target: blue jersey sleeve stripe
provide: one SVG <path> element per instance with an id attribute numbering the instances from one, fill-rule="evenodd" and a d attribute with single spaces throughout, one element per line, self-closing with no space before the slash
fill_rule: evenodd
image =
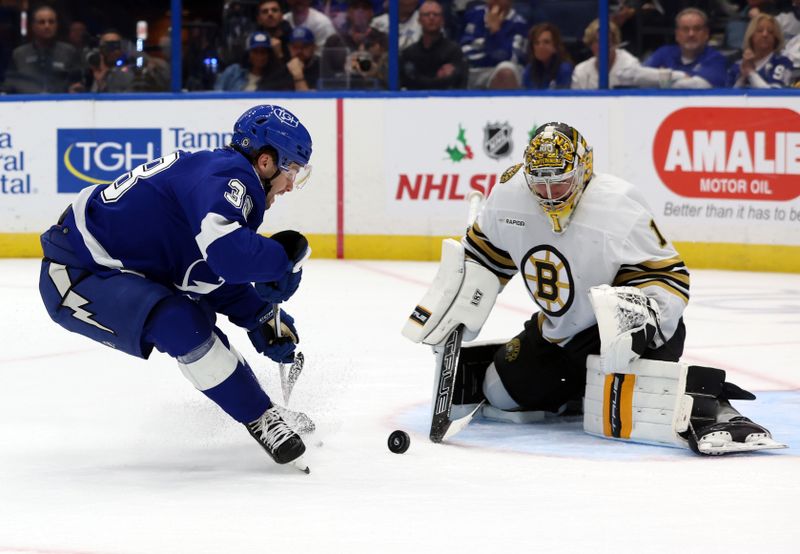
<path id="1" fill-rule="evenodd" d="M 112 257 L 103 246 L 91 233 L 88 228 L 86 220 L 86 208 L 88 203 L 94 192 L 100 185 L 94 185 L 83 189 L 73 203 L 72 207 L 76 225 L 87 249 L 95 262 L 102 266 L 114 269 L 120 269 L 124 266 L 121 261 Z"/>
<path id="2" fill-rule="evenodd" d="M 241 228 L 241 224 L 237 222 L 231 221 L 219 214 L 211 212 L 202 219 L 200 233 L 194 238 L 204 259 L 206 259 L 208 247 L 215 241 Z"/>

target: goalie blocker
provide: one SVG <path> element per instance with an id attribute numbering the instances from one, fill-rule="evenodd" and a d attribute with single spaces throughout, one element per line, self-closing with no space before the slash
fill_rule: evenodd
<path id="1" fill-rule="evenodd" d="M 443 241 L 440 265 L 431 287 L 409 317 L 401 333 L 414 342 L 433 346 L 435 357 L 435 371 L 430 438 L 434 442 L 439 442 L 456 433 L 468 423 L 478 405 L 455 425 L 451 415 L 454 388 L 457 379 L 462 340 L 470 340 L 476 338 L 491 311 L 501 288 L 499 280 L 492 272 L 480 265 L 465 259 L 464 247 L 455 240 L 447 239 Z"/>

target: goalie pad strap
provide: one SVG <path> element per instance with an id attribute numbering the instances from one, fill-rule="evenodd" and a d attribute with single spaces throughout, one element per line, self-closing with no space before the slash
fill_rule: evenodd
<path id="1" fill-rule="evenodd" d="M 501 287 L 498 278 L 488 269 L 472 261 L 465 261 L 464 248 L 459 242 L 452 239 L 445 239 L 442 246 L 442 255 L 438 272 L 429 290 L 414 310 L 404 326 L 402 334 L 414 342 L 435 345 L 440 343 L 459 325 L 464 325 L 464 340 L 470 340 L 476 336 L 489 316 Z"/>

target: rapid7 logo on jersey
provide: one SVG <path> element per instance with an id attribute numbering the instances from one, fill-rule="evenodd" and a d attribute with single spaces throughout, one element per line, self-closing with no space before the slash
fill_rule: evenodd
<path id="1" fill-rule="evenodd" d="M 110 183 L 123 174 L 131 171 L 142 164 L 159 157 L 161 153 L 161 129 L 154 128 L 144 129 L 57 129 L 57 157 L 58 179 L 57 189 L 59 193 L 75 193 L 89 185 Z"/>

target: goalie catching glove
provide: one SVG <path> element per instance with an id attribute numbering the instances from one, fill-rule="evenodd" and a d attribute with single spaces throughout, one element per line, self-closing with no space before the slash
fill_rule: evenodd
<path id="1" fill-rule="evenodd" d="M 665 342 L 660 326 L 660 310 L 658 304 L 636 287 L 614 287 L 603 285 L 590 288 L 590 298 L 596 317 L 601 342 L 600 363 L 602 371 L 607 374 L 618 372 L 625 372 L 629 365 L 643 354 L 651 344 L 655 346 L 656 342 Z"/>
<path id="2" fill-rule="evenodd" d="M 280 363 L 293 363 L 296 345 L 299 341 L 299 336 L 294 325 L 294 319 L 284 311 L 279 309 L 280 317 L 280 337 L 276 334 L 275 323 L 275 309 L 270 307 L 261 314 L 258 318 L 259 325 L 247 333 L 257 352 L 265 355 L 274 361 Z"/>
<path id="3" fill-rule="evenodd" d="M 311 249 L 305 236 L 297 231 L 289 230 L 276 233 L 269 238 L 277 242 L 284 248 L 289 260 L 285 275 L 276 281 L 265 283 L 256 283 L 255 288 L 262 299 L 273 304 L 287 301 L 298 289 L 302 275 L 302 264 L 310 257 Z"/>

